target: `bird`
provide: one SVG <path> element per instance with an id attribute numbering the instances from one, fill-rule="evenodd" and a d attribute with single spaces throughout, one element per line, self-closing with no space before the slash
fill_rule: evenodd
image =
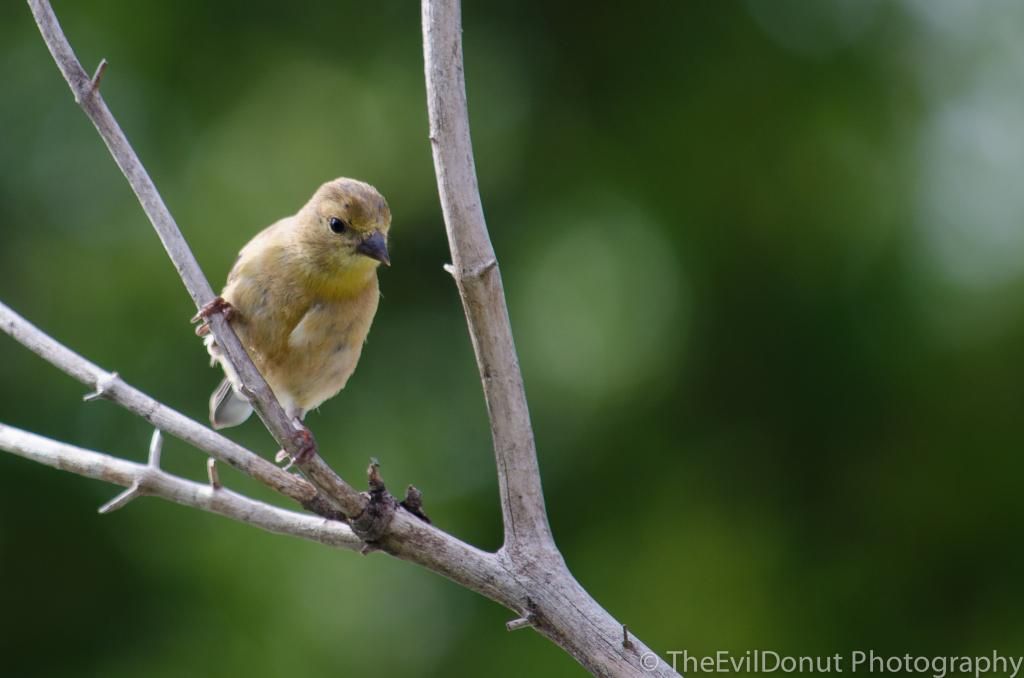
<path id="1" fill-rule="evenodd" d="M 223 313 L 296 428 L 305 431 L 304 416 L 343 390 L 356 367 L 381 298 L 377 274 L 379 265 L 391 266 L 387 243 L 392 216 L 387 202 L 375 187 L 361 181 L 344 177 L 323 183 L 297 213 L 279 220 L 253 237 L 241 250 L 221 294 L 201 309 L 193 321 L 203 321 L 195 332 L 203 337 L 213 366 L 221 366 L 225 376 L 209 400 L 209 420 L 216 430 L 243 424 L 253 410 L 234 369 L 213 336 L 206 321 L 212 313 Z"/>

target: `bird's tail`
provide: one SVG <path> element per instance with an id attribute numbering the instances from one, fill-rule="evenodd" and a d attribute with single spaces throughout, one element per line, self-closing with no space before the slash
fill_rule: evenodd
<path id="1" fill-rule="evenodd" d="M 229 379 L 225 378 L 211 396 L 210 401 L 210 421 L 215 429 L 237 426 L 247 420 L 254 410 L 248 400 L 233 387 Z"/>

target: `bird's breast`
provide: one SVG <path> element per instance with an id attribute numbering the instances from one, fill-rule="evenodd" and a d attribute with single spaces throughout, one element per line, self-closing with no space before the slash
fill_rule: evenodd
<path id="1" fill-rule="evenodd" d="M 313 303 L 288 336 L 286 349 L 273 357 L 265 371 L 272 388 L 286 393 L 305 410 L 312 409 L 344 388 L 357 364 L 376 309 L 377 294 L 375 289 L 372 304 L 363 299 L 335 300 L 331 301 L 319 300 Z"/>

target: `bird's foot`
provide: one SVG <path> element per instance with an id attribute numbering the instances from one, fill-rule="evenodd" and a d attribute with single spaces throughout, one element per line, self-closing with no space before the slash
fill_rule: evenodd
<path id="1" fill-rule="evenodd" d="M 294 439 L 298 448 L 298 453 L 294 457 L 284 450 L 280 450 L 275 457 L 275 461 L 280 463 L 288 459 L 288 463 L 283 470 L 289 470 L 292 466 L 304 464 L 312 459 L 315 455 L 317 451 L 317 445 L 312 433 L 307 427 L 296 419 L 296 431 L 294 435 Z"/>
<path id="2" fill-rule="evenodd" d="M 230 322 L 236 315 L 236 311 L 234 307 L 221 296 L 217 296 L 210 302 L 201 308 L 197 314 L 191 320 L 192 323 L 200 323 L 195 330 L 197 336 L 205 336 L 210 333 L 210 328 L 208 322 L 209 318 L 215 314 L 222 314 L 226 320 Z"/>

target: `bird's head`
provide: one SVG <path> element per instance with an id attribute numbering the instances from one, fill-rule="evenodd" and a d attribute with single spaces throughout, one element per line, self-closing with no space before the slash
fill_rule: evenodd
<path id="1" fill-rule="evenodd" d="M 390 265 L 387 241 L 391 220 L 390 210 L 384 197 L 371 185 L 353 179 L 339 178 L 322 185 L 297 215 L 301 226 L 299 237 L 312 265 L 321 273 L 336 276 L 356 276 L 360 273 L 371 273 L 380 263 Z"/>

